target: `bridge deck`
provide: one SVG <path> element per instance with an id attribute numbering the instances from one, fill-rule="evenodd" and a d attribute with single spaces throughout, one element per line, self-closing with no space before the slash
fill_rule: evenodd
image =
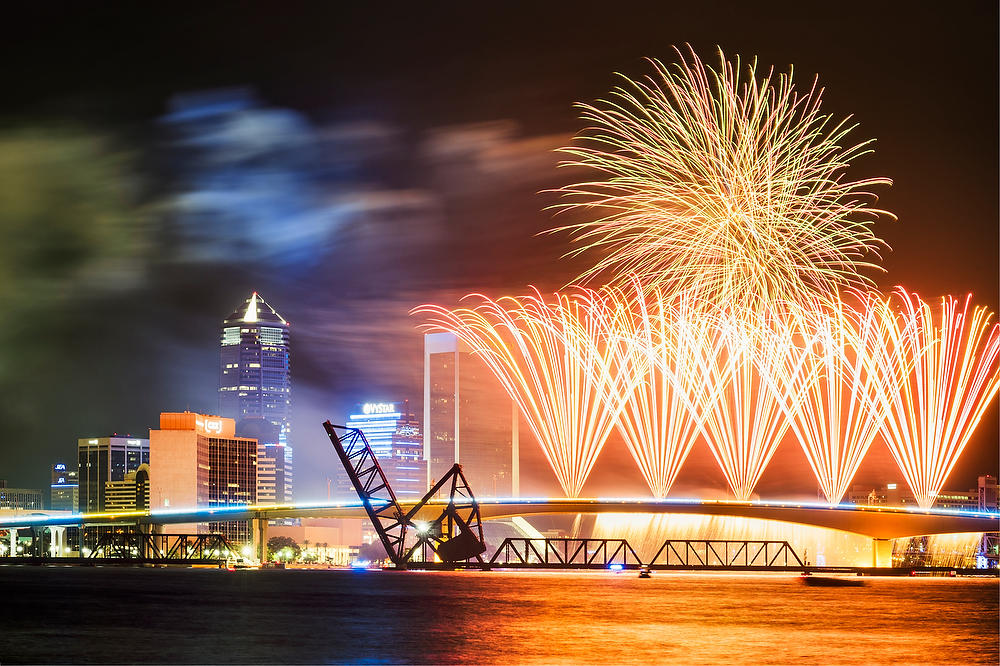
<path id="1" fill-rule="evenodd" d="M 925 510 L 893 507 L 844 505 L 835 506 L 798 502 L 699 500 L 680 500 L 576 498 L 479 499 L 483 520 L 542 514 L 614 513 L 719 515 L 771 520 L 822 527 L 856 533 L 878 539 L 886 539 L 946 533 L 991 532 L 1000 530 L 1000 514 L 929 509 Z M 131 512 L 92 514 L 79 514 L 34 512 L 30 515 L 0 515 L 0 530 L 10 527 L 127 524 L 179 524 L 226 520 L 270 520 L 284 518 L 363 518 L 366 512 L 359 502 L 312 505 L 239 506 L 163 512 Z M 439 513 L 441 502 L 432 500 L 424 510 L 429 515 Z"/>

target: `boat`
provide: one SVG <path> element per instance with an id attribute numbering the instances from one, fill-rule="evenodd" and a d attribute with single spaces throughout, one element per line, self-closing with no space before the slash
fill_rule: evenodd
<path id="1" fill-rule="evenodd" d="M 799 578 L 803 584 L 813 587 L 861 587 L 866 585 L 865 581 L 860 579 L 855 578 L 820 576 L 808 574 L 804 574 Z"/>
<path id="2" fill-rule="evenodd" d="M 240 557 L 234 558 L 227 558 L 226 567 L 229 571 L 242 570 L 255 570 L 261 568 L 261 564 Z"/>

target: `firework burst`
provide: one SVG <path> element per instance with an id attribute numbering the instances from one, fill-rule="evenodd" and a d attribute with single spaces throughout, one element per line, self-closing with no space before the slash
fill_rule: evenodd
<path id="1" fill-rule="evenodd" d="M 614 425 L 625 396 L 630 392 L 624 367 L 625 345 L 616 333 L 616 320 L 622 317 L 596 292 L 580 288 L 571 294 L 556 294 L 554 301 L 547 301 L 537 291 L 528 296 L 493 299 L 475 293 L 465 298 L 478 301 L 476 306 L 451 310 L 435 305 L 422 305 L 411 312 L 428 318 L 424 330 L 452 332 L 480 356 L 519 407 L 567 496 L 578 497 Z"/>
<path id="2" fill-rule="evenodd" d="M 653 59 L 654 75 L 616 87 L 609 101 L 583 106 L 582 118 L 592 124 L 566 152 L 573 157 L 565 164 L 597 170 L 604 178 L 558 189 L 567 199 L 556 208 L 600 211 L 599 219 L 552 229 L 570 231 L 578 246 L 571 254 L 590 252 L 601 258 L 579 278 L 585 282 L 601 277 L 609 284 L 624 285 L 633 274 L 648 288 L 658 288 L 669 297 L 679 292 L 693 292 L 704 302 L 728 307 L 756 309 L 776 301 L 802 302 L 816 294 L 831 296 L 842 287 L 870 282 L 858 270 L 879 268 L 875 262 L 886 245 L 870 230 L 876 218 L 893 215 L 874 207 L 873 187 L 891 183 L 885 177 L 851 181 L 843 173 L 852 160 L 868 152 L 870 141 L 843 145 L 854 127 L 847 119 L 837 122 L 820 111 L 822 91 L 814 85 L 804 93 L 796 90 L 791 74 L 763 73 L 755 63 L 729 62 L 720 50 L 718 71 L 703 63 L 693 51 L 687 57 L 678 49 L 679 62 L 670 68 Z"/>
<path id="3" fill-rule="evenodd" d="M 685 299 L 668 304 L 654 288 L 649 298 L 641 285 L 634 283 L 634 294 L 612 289 L 605 292 L 617 303 L 615 310 L 630 314 L 621 318 L 619 333 L 628 345 L 627 367 L 631 378 L 627 384 L 632 386 L 618 421 L 618 428 L 654 497 L 666 497 L 700 433 L 693 402 L 702 380 L 697 359 L 707 337 L 691 304 Z"/>
<path id="4" fill-rule="evenodd" d="M 696 413 L 701 414 L 702 432 L 736 499 L 749 500 L 756 485 L 790 425 L 786 412 L 799 408 L 805 387 L 812 381 L 806 366 L 812 351 L 812 342 L 797 339 L 798 331 L 788 310 L 771 309 L 753 317 L 733 317 L 721 311 L 702 322 L 703 333 L 697 356 L 699 381 L 689 385 L 697 391 L 693 400 Z M 791 378 L 805 376 L 799 382 Z"/>
<path id="5" fill-rule="evenodd" d="M 918 504 L 926 508 L 932 505 L 986 410 L 996 396 L 1000 385 L 1000 324 L 991 324 L 992 314 L 985 307 L 975 307 L 970 314 L 971 293 L 963 303 L 952 297 L 941 298 L 940 316 L 936 318 L 929 304 L 898 286 L 894 294 L 901 307 L 899 313 L 891 318 L 893 356 L 885 357 L 907 371 L 899 383 L 876 394 L 887 416 L 882 427 L 882 433 Z"/>
<path id="6" fill-rule="evenodd" d="M 884 412 L 876 397 L 882 392 L 893 390 L 907 371 L 890 347 L 893 323 L 889 303 L 875 295 L 855 292 L 858 307 L 853 307 L 838 299 L 831 303 L 816 303 L 813 308 L 800 311 L 797 318 L 800 340 L 811 348 L 798 372 L 784 377 L 797 385 L 783 392 L 787 395 L 802 396 L 797 405 L 788 405 L 787 415 L 790 426 L 801 446 L 828 501 L 834 505 L 841 501 L 878 432 L 884 418 Z M 800 353 L 794 348 L 788 348 L 793 357 L 785 367 L 792 367 Z"/>

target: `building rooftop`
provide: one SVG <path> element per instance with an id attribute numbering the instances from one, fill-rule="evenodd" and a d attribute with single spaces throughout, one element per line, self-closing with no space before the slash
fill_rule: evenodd
<path id="1" fill-rule="evenodd" d="M 280 315 L 255 291 L 228 318 L 223 322 L 227 325 L 238 323 L 255 323 L 259 322 L 288 325 L 287 321 Z"/>

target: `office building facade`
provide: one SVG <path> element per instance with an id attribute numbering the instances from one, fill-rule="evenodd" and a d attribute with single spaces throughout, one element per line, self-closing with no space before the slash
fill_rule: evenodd
<path id="1" fill-rule="evenodd" d="M 391 437 L 389 455 L 379 461 L 396 494 L 397 498 L 404 501 L 421 499 L 428 489 L 427 463 L 423 458 L 423 439 L 419 424 L 414 414 L 410 413 L 408 401 L 404 401 L 401 412 L 403 417 L 398 423 Z"/>
<path id="2" fill-rule="evenodd" d="M 235 420 L 217 416 L 183 412 L 160 414 L 160 429 L 150 431 L 150 508 L 154 510 L 176 508 L 202 508 L 253 504 L 257 503 L 257 440 L 235 437 Z M 221 532 L 231 539 L 242 542 L 249 540 L 250 534 L 246 521 L 228 521 L 198 525 L 198 532 Z"/>
<path id="3" fill-rule="evenodd" d="M 140 511 L 149 509 L 149 498 L 150 470 L 149 465 L 143 464 L 136 471 L 127 473 L 123 481 L 108 481 L 105 485 L 105 507 L 107 511 Z"/>
<path id="4" fill-rule="evenodd" d="M 387 457 L 392 455 L 394 442 L 402 436 L 396 434 L 401 427 L 419 431 L 419 424 L 414 414 L 410 413 L 408 401 L 400 402 L 370 402 L 358 404 L 346 422 L 346 427 L 360 429 L 377 457 Z"/>
<path id="5" fill-rule="evenodd" d="M 933 508 L 960 511 L 997 511 L 997 479 L 989 474 L 977 478 L 977 487 L 966 491 L 952 490 L 941 490 L 935 497 Z M 862 486 L 855 485 L 845 496 L 844 501 L 855 504 L 914 507 L 919 506 L 908 486 L 902 482 L 891 482 L 878 487 Z"/>
<path id="6" fill-rule="evenodd" d="M 450 469 L 454 462 L 459 462 L 476 497 L 515 497 L 519 494 L 518 461 L 518 417 L 513 402 L 490 370 L 451 333 L 431 333 L 424 336 L 424 458 L 428 464 L 428 483 L 432 484 Z"/>
<path id="7" fill-rule="evenodd" d="M 105 511 L 105 495 L 106 483 L 110 481 L 123 481 L 127 473 L 136 471 L 141 465 L 150 463 L 150 443 L 148 439 L 142 438 L 113 436 L 96 438 L 82 438 L 78 440 L 78 470 L 79 496 L 78 509 L 81 513 Z"/>
<path id="8" fill-rule="evenodd" d="M 423 441 L 417 415 L 411 411 L 408 400 L 397 402 L 370 402 L 358 404 L 345 422 L 347 427 L 360 429 L 371 446 L 398 499 L 419 499 L 426 493 L 427 485 L 426 463 L 423 459 Z M 331 487 L 330 499 L 357 500 L 357 495 L 346 474 L 339 467 L 330 479 Z"/>
<path id="9" fill-rule="evenodd" d="M 79 481 L 77 469 L 70 469 L 65 462 L 59 462 L 53 465 L 50 488 L 50 510 L 76 511 L 79 505 Z"/>
<path id="10" fill-rule="evenodd" d="M 26 510 L 43 510 L 43 502 L 42 491 L 36 489 L 16 488 L 8 487 L 6 480 L 0 480 L 0 509 Z"/>
<path id="11" fill-rule="evenodd" d="M 260 496 L 274 503 L 288 503 L 292 501 L 294 481 L 290 423 L 289 418 L 291 399 L 289 323 L 254 291 L 240 307 L 224 320 L 221 331 L 219 400 L 221 415 L 237 422 L 237 436 L 259 440 L 258 460 L 262 463 L 259 470 Z M 275 429 L 273 437 L 258 438 L 258 419 L 271 424 Z"/>
<path id="12" fill-rule="evenodd" d="M 991 511 L 996 512 L 1000 508 L 998 500 L 998 483 L 997 478 L 991 475 L 978 476 L 977 483 L 977 503 L 980 511 Z"/>

